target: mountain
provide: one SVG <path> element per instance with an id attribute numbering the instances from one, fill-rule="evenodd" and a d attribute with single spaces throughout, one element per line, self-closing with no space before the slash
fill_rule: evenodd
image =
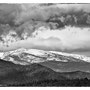
<path id="1" fill-rule="evenodd" d="M 9 61 L 5 61 L 1 59 L 0 60 L 0 86 L 20 86 L 29 84 L 29 86 L 33 86 L 32 85 L 34 86 L 35 83 L 36 87 L 38 85 L 37 82 L 43 82 L 45 83 L 51 80 L 52 81 L 54 81 L 54 83 L 58 81 L 60 82 L 59 85 L 60 87 L 60 83 L 62 83 L 63 81 L 64 85 L 66 80 L 82 79 L 86 78 L 90 79 L 90 73 L 86 72 L 79 71 L 69 72 L 64 72 L 62 73 L 53 71 L 52 69 L 46 67 L 39 64 L 34 64 L 36 63 L 29 65 L 18 65 L 13 63 Z M 46 85 L 47 86 L 50 84 Z M 55 85 L 57 85 L 56 83 Z"/>
<path id="2" fill-rule="evenodd" d="M 58 79 L 64 79 L 64 77 L 59 75 L 57 72 L 55 72 L 52 70 L 44 66 L 38 64 L 26 65 L 22 66 L 24 65 L 17 65 L 13 63 L 8 61 L 0 60 L 0 85 L 10 85 L 17 84 L 15 85 L 20 84 L 29 83 L 35 81 L 49 79 L 55 79 L 53 78 Z"/>
<path id="3" fill-rule="evenodd" d="M 21 48 L 19 49 L 7 52 L 4 52 L 0 53 L 1 60 L 2 59 L 8 61 L 10 61 L 17 64 L 26 65 L 34 63 L 39 63 L 48 61 L 52 61 L 67 62 L 88 62 L 89 64 L 90 60 L 90 57 L 82 56 L 84 55 L 70 54 L 62 52 L 48 51 L 41 50 L 35 49 L 29 49 Z"/>
<path id="4" fill-rule="evenodd" d="M 37 63 L 44 66 L 49 68 L 57 72 L 70 72 L 77 71 L 90 72 L 90 58 L 82 55 L 72 54 L 61 52 L 51 51 L 47 51 L 35 49 L 29 49 L 21 48 L 19 49 L 7 52 L 4 52 L 0 53 L 0 58 L 6 61 L 9 61 L 15 63 L 13 64 L 22 65 L 30 65 L 36 63 Z"/>

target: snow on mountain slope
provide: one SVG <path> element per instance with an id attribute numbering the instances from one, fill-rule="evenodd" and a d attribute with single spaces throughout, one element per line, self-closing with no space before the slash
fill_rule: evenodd
<path id="1" fill-rule="evenodd" d="M 50 51 L 50 52 L 63 55 L 68 56 L 74 57 L 75 58 L 80 59 L 87 62 L 90 62 L 90 57 L 88 57 L 84 55 L 72 54 L 60 52 L 52 51 Z"/>
<path id="2" fill-rule="evenodd" d="M 4 60 L 14 62 L 12 63 L 20 64 L 24 65 L 34 63 L 38 63 L 48 61 L 53 61 L 68 62 L 90 62 L 90 57 L 82 56 L 83 55 L 71 54 L 60 52 L 52 51 L 48 51 L 33 49 L 27 49 L 21 48 L 19 49 L 7 52 L 1 53 L 0 54 L 0 58 Z"/>

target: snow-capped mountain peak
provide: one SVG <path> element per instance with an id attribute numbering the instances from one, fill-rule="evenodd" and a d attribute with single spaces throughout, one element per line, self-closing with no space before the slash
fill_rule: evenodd
<path id="1" fill-rule="evenodd" d="M 53 61 L 68 62 L 89 62 L 90 64 L 90 57 L 87 57 L 82 55 L 72 54 L 61 52 L 51 51 L 47 51 L 35 49 L 29 49 L 21 48 L 19 49 L 7 52 L 3 52 L 0 54 L 0 58 L 4 60 L 14 62 L 12 63 L 20 64 L 24 65 L 34 63 L 39 63 L 47 61 Z"/>

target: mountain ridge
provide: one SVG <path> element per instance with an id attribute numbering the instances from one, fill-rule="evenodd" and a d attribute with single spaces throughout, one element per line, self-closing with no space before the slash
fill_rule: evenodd
<path id="1" fill-rule="evenodd" d="M 18 65 L 13 63 L 9 61 L 5 61 L 0 59 L 0 67 L 3 67 L 1 68 L 0 69 L 0 85 L 3 86 L 15 86 L 19 85 L 20 86 L 24 84 L 36 82 L 46 81 L 44 80 L 48 81 L 46 80 L 57 80 L 61 81 L 78 79 L 82 79 L 86 78 L 90 79 L 90 73 L 86 72 L 79 71 L 69 72 L 62 72 L 64 73 L 60 72 L 56 72 L 49 68 L 44 66 L 37 63 L 36 63 L 29 65 Z M 32 84 L 28 85 L 30 86 L 31 85 L 32 87 Z"/>
<path id="2" fill-rule="evenodd" d="M 17 64 L 19 63 L 20 64 L 26 65 L 27 64 L 34 63 L 38 63 L 48 61 L 53 61 L 68 62 L 86 62 L 90 63 L 90 57 L 87 57 L 83 55 L 71 54 L 62 52 L 52 51 L 47 51 L 35 49 L 29 49 L 21 48 L 19 49 L 7 52 L 2 53 L 4 52 L 2 52 L 0 55 L 0 58 L 4 60 L 13 62 Z"/>

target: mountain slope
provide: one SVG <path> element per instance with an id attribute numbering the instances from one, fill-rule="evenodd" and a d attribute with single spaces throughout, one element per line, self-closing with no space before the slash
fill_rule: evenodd
<path id="1" fill-rule="evenodd" d="M 46 67 L 39 64 L 23 65 L 17 65 L 13 63 L 8 61 L 4 61 L 0 59 L 0 85 L 2 86 L 6 85 L 5 86 L 9 85 L 13 86 L 14 85 L 19 85 L 19 86 L 23 84 L 37 82 L 48 80 L 68 80 L 72 79 L 70 80 L 75 79 L 90 78 L 90 73 L 78 71 L 72 72 L 62 72 L 64 73 L 56 72 L 54 71 L 49 68 Z"/>
<path id="2" fill-rule="evenodd" d="M 56 72 L 55 72 L 52 70 L 48 68 L 38 64 L 27 65 L 25 66 L 21 65 L 17 65 L 7 61 L 0 60 L 0 68 L 1 66 L 0 71 L 0 84 L 3 85 L 16 85 L 21 84 L 30 83 L 34 81 L 46 80 L 49 79 L 47 80 L 52 79 L 61 79 L 59 80 L 64 79 L 66 78 L 62 76 Z"/>
<path id="3" fill-rule="evenodd" d="M 59 72 L 70 72 L 77 71 L 90 72 L 90 63 L 86 62 L 66 62 L 52 61 L 49 61 L 40 63 L 42 65 L 52 69 L 53 70 Z"/>

